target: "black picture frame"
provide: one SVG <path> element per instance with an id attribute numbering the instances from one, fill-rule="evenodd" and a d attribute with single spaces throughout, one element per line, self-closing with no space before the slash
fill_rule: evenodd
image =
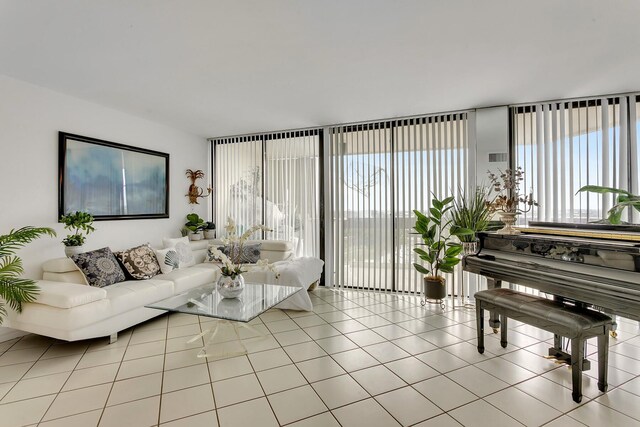
<path id="1" fill-rule="evenodd" d="M 121 220 L 169 218 L 169 167 L 170 155 L 166 153 L 84 136 L 60 131 L 59 136 L 58 175 L 58 218 L 63 215 L 77 210 L 87 212 L 93 215 L 96 221 L 107 220 Z M 74 158 L 71 151 L 80 147 L 94 152 L 92 159 L 95 161 L 99 152 L 101 158 L 107 158 L 107 162 L 97 161 L 101 165 L 108 163 L 109 156 L 120 155 L 123 163 L 122 183 L 110 182 L 118 179 L 117 174 L 109 176 L 102 175 L 94 176 L 92 180 L 115 188 L 118 193 L 118 197 L 110 197 L 109 200 L 118 199 L 105 209 L 103 202 L 98 208 L 86 201 L 87 197 L 78 194 L 92 194 L 94 199 L 100 199 L 100 188 L 93 182 L 81 180 L 78 176 L 86 175 L 87 171 L 79 171 L 78 159 Z M 147 186 L 144 188 L 146 200 L 155 200 L 147 213 L 144 207 L 128 208 L 126 176 L 125 170 L 130 170 L 135 176 L 136 164 L 144 164 L 146 160 L 154 169 L 155 175 L 147 177 L 152 184 L 156 180 L 157 188 Z M 124 165 L 126 155 L 137 159 L 128 169 Z M 152 156 L 146 159 L 139 155 Z"/>

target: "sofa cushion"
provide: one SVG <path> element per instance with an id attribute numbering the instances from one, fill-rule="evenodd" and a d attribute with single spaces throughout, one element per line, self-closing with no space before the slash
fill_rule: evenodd
<path id="1" fill-rule="evenodd" d="M 122 264 L 131 277 L 138 280 L 149 279 L 160 273 L 160 268 L 155 253 L 148 243 L 127 250 L 116 252 L 114 254 Z"/>
<path id="2" fill-rule="evenodd" d="M 174 249 L 177 253 L 180 261 L 179 268 L 183 268 L 192 266 L 195 264 L 195 260 L 188 237 L 187 236 L 179 238 L 163 238 L 163 244 L 165 249 Z"/>
<path id="3" fill-rule="evenodd" d="M 260 259 L 262 243 L 250 243 L 248 242 L 242 245 L 225 245 L 217 248 L 233 262 L 243 264 L 256 264 Z M 209 258 L 214 258 L 214 262 L 216 257 L 207 257 Z"/>
<path id="4" fill-rule="evenodd" d="M 73 261 L 84 275 L 87 281 L 90 286 L 103 287 L 111 285 L 125 280 L 125 275 L 112 252 L 108 247 L 71 256 Z"/>
<path id="5" fill-rule="evenodd" d="M 41 290 L 36 299 L 36 303 L 64 309 L 75 307 L 104 299 L 106 298 L 107 294 L 106 290 L 102 288 L 88 286 L 81 284 L 75 284 L 42 280 L 36 282 Z"/>
<path id="6" fill-rule="evenodd" d="M 111 304 L 111 311 L 113 315 L 121 313 L 153 303 L 165 298 L 172 296 L 174 292 L 174 287 L 172 281 L 162 280 L 158 280 L 156 275 L 156 278 L 141 281 L 135 280 L 126 281 L 115 284 L 106 288 L 107 296 Z"/>
<path id="7" fill-rule="evenodd" d="M 155 279 L 164 280 L 171 280 L 174 284 L 174 292 L 177 294 L 198 286 L 213 282 L 218 277 L 213 270 L 204 268 L 196 268 L 195 266 L 188 268 L 175 270 L 168 274 L 162 274 L 155 277 Z"/>
<path id="8" fill-rule="evenodd" d="M 61 273 L 71 272 L 78 271 L 78 267 L 73 261 L 73 260 L 67 257 L 59 258 L 51 259 L 43 263 L 42 267 L 44 272 Z"/>

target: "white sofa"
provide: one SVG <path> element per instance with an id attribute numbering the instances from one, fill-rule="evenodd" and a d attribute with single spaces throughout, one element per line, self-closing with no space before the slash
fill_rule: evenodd
<path id="1" fill-rule="evenodd" d="M 207 245 L 212 244 L 223 244 L 217 240 L 190 242 L 196 259 L 196 265 L 174 271 L 168 274 L 161 274 L 147 280 L 129 280 L 102 288 L 88 286 L 83 275 L 69 258 L 52 259 L 43 264 L 43 280 L 37 281 L 41 292 L 34 303 L 23 304 L 22 314 L 9 309 L 2 326 L 68 341 L 73 341 L 108 336 L 114 341 L 118 332 L 164 313 L 160 310 L 147 308 L 145 306 L 171 296 L 180 294 L 188 290 L 217 280 L 221 274 L 215 264 L 204 262 Z M 278 305 L 277 308 L 297 310 L 312 310 L 312 304 L 306 290 L 319 281 L 324 262 L 317 258 L 294 258 L 292 243 L 284 241 L 262 241 L 261 257 L 273 262 L 281 277 L 277 278 L 272 272 L 266 269 L 244 273 L 246 282 L 265 283 L 298 286 L 304 289 Z"/>

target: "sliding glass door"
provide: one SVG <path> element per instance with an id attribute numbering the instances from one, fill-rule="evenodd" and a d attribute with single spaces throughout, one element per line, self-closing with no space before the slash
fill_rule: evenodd
<path id="1" fill-rule="evenodd" d="M 416 217 L 413 210 L 428 211 L 433 195 L 439 198 L 457 194 L 458 189 L 466 186 L 476 178 L 467 174 L 469 162 L 468 112 L 441 116 L 430 116 L 329 128 L 331 189 L 332 257 L 334 273 L 331 279 L 334 286 L 405 292 L 420 292 L 422 277 L 413 267 L 416 257 L 413 250 L 421 239 L 412 232 Z"/>

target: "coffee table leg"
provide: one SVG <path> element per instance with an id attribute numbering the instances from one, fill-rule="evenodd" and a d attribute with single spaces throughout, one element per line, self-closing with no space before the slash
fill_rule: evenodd
<path id="1" fill-rule="evenodd" d="M 237 322 L 231 322 L 227 320 L 217 320 L 213 328 L 202 332 L 187 342 L 193 342 L 211 332 L 209 337 L 205 339 L 204 346 L 196 357 L 202 358 L 204 357 L 213 360 L 223 359 L 247 354 L 247 349 L 242 340 L 239 333 L 239 328 L 243 328 L 251 332 L 251 336 L 245 339 L 258 340 L 258 341 L 266 339 L 266 335 L 247 323 Z M 233 330 L 232 334 L 225 334 L 224 329 Z M 215 339 L 221 335 L 224 337 L 222 341 Z"/>

